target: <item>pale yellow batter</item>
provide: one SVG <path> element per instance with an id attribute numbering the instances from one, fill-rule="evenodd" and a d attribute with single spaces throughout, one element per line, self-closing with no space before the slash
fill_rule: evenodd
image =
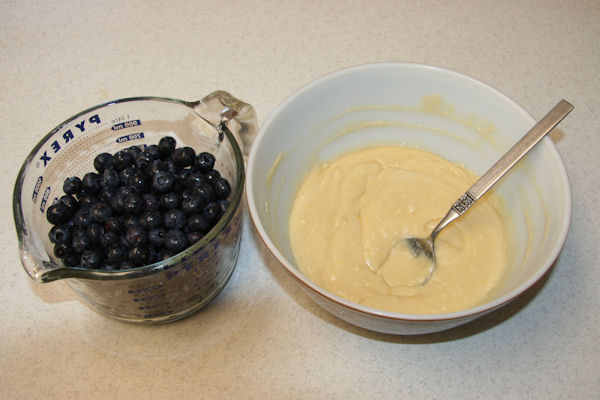
<path id="1" fill-rule="evenodd" d="M 499 213 L 489 198 L 483 198 L 466 214 L 447 227 L 436 239 L 437 268 L 427 285 L 419 285 L 427 273 L 426 263 L 413 257 L 401 240 L 405 236 L 426 237 L 448 210 L 451 204 L 475 182 L 476 176 L 464 168 L 425 151 L 404 147 L 374 147 L 351 153 L 337 160 L 312 167 L 295 197 L 290 219 L 290 236 L 293 253 L 301 271 L 317 284 L 335 294 L 359 304 L 387 311 L 417 314 L 432 314 L 454 312 L 481 304 L 499 282 L 507 266 L 507 232 Z"/>

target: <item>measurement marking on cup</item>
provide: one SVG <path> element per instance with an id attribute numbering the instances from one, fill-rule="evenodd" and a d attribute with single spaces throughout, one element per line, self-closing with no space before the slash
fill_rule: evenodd
<path id="1" fill-rule="evenodd" d="M 51 187 L 47 187 L 44 192 L 41 203 L 40 204 L 40 211 L 43 213 L 45 209 L 47 201 L 48 200 L 51 189 Z"/>
<path id="2" fill-rule="evenodd" d="M 143 288 L 133 289 L 129 289 L 128 292 L 129 294 L 133 294 L 142 293 L 151 290 L 161 289 L 163 285 L 161 284 L 157 285 Z"/>
<path id="3" fill-rule="evenodd" d="M 163 303 L 160 303 L 156 304 L 146 305 L 138 307 L 139 310 L 149 310 L 158 308 L 166 306 L 167 306 L 170 304 L 167 302 Z"/>
<path id="4" fill-rule="evenodd" d="M 151 314 L 146 314 L 145 313 L 144 318 L 149 319 L 158 317 L 170 314 L 173 312 L 169 309 L 167 310 L 166 310 L 158 312 Z"/>
<path id="5" fill-rule="evenodd" d="M 200 262 L 201 262 L 209 258 L 209 254 L 208 251 L 204 251 L 204 252 L 198 255 L 197 257 L 197 261 Z"/>
<path id="6" fill-rule="evenodd" d="M 179 274 L 180 270 L 177 269 L 177 270 L 168 271 L 166 275 L 167 279 L 169 280 L 173 278 L 178 274 Z"/>
<path id="7" fill-rule="evenodd" d="M 127 121 L 115 124 L 110 128 L 114 131 L 137 126 L 141 125 L 141 121 L 138 119 L 139 120 L 135 120 Z"/>
<path id="8" fill-rule="evenodd" d="M 32 200 L 34 204 L 37 200 L 37 198 L 38 194 L 43 182 L 43 177 L 41 176 L 37 179 L 36 183 L 32 196 Z"/>
<path id="9" fill-rule="evenodd" d="M 136 302 L 144 302 L 162 298 L 163 297 L 167 296 L 166 295 L 165 293 L 161 293 L 156 295 L 146 297 L 138 298 L 134 298 L 133 301 Z"/>
<path id="10" fill-rule="evenodd" d="M 116 142 L 119 143 L 124 143 L 129 141 L 141 139 L 145 137 L 144 133 L 143 132 L 139 132 L 137 133 L 130 134 L 128 135 L 122 136 L 116 139 Z"/>
<path id="11" fill-rule="evenodd" d="M 200 282 L 206 273 L 206 270 L 202 271 L 201 272 L 196 278 L 196 282 Z"/>

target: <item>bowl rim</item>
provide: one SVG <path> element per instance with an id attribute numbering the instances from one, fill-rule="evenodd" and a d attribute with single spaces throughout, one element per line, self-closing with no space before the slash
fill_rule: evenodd
<path id="1" fill-rule="evenodd" d="M 47 262 L 43 263 L 44 271 L 37 276 L 32 276 L 29 271 L 25 268 L 32 279 L 47 282 L 67 278 L 77 278 L 97 280 L 116 280 L 140 278 L 168 269 L 182 260 L 189 258 L 201 249 L 209 245 L 214 239 L 231 221 L 239 209 L 245 188 L 245 175 L 244 160 L 241 149 L 237 141 L 227 126 L 220 127 L 209 121 L 194 108 L 197 102 L 190 102 L 174 98 L 155 96 L 135 96 L 108 101 L 83 110 L 66 119 L 51 130 L 41 138 L 29 153 L 21 166 L 14 185 L 12 199 L 13 217 L 18 239 L 19 249 L 22 256 L 27 253 L 26 244 L 27 231 L 21 203 L 22 186 L 27 168 L 37 153 L 55 134 L 80 117 L 100 109 L 124 103 L 152 101 L 180 105 L 188 108 L 191 113 L 224 135 L 232 147 L 236 166 L 235 183 L 236 190 L 232 191 L 230 203 L 228 207 L 212 229 L 199 240 L 185 249 L 167 259 L 143 266 L 120 270 L 103 270 L 87 268 L 78 266 L 70 267 Z"/>
<path id="2" fill-rule="evenodd" d="M 559 180 L 564 188 L 565 211 L 556 245 L 548 255 L 545 261 L 530 278 L 508 293 L 478 306 L 450 313 L 438 314 L 418 314 L 398 313 L 371 308 L 344 299 L 320 287 L 303 274 L 279 251 L 267 233 L 259 217 L 257 205 L 254 201 L 254 168 L 259 146 L 270 127 L 282 111 L 296 100 L 324 82 L 345 75 L 369 70 L 384 69 L 394 69 L 423 70 L 461 80 L 499 99 L 533 126 L 536 120 L 520 105 L 501 91 L 481 81 L 463 73 L 440 67 L 420 63 L 400 62 L 381 62 L 355 65 L 323 75 L 302 86 L 284 99 L 270 114 L 261 126 L 255 139 L 248 158 L 246 174 L 246 194 L 250 217 L 262 241 L 270 252 L 291 276 L 300 284 L 317 295 L 335 303 L 348 311 L 389 320 L 408 322 L 442 322 L 470 318 L 492 311 L 514 300 L 540 280 L 553 266 L 565 243 L 570 227 L 572 211 L 572 197 L 569 179 L 562 159 L 550 137 L 545 137 L 540 144 L 544 146 L 556 162 L 559 174 Z"/>

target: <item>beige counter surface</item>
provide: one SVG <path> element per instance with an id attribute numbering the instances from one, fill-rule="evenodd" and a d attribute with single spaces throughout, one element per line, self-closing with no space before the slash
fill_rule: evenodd
<path id="1" fill-rule="evenodd" d="M 129 399 L 133 398 L 178 399 L 353 399 L 448 398 L 452 399 L 595 398 L 600 392 L 600 275 L 598 246 L 600 143 L 600 3 L 596 1 L 307 1 L 32 1 L 0 0 L 0 86 L 4 100 L 0 104 L 0 176 L 3 195 L 1 246 L 3 257 L 0 291 L 0 399 Z M 374 333 L 346 324 L 325 312 L 305 296 L 261 244 L 245 209 L 242 243 L 238 265 L 228 286 L 210 306 L 186 319 L 166 326 L 139 326 L 106 319 L 87 308 L 63 281 L 35 285 L 21 267 L 12 213 L 12 190 L 18 170 L 32 147 L 55 125 L 84 108 L 113 99 L 142 95 L 155 95 L 194 100 L 221 88 L 254 105 L 260 122 L 295 89 L 322 75 L 356 64 L 387 61 L 425 63 L 459 71 L 488 83 L 510 96 L 538 119 L 563 97 L 576 107 L 553 137 L 570 176 L 573 196 L 573 221 L 566 245 L 550 273 L 516 302 L 475 322 L 452 330 L 425 336 L 393 336 Z"/>

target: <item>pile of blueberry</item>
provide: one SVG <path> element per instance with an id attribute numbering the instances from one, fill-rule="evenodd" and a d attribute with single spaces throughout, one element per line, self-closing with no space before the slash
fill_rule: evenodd
<path id="1" fill-rule="evenodd" d="M 203 237 L 217 222 L 229 205 L 228 198 L 231 192 L 231 184 L 214 168 L 215 156 L 207 152 L 196 153 L 191 147 L 178 147 L 175 138 L 166 136 L 161 139 L 158 145 L 132 146 L 112 154 L 100 153 L 94 160 L 95 172 L 88 172 L 81 178 L 72 176 L 64 181 L 63 189 L 65 194 L 46 210 L 46 218 L 53 226 L 49 233 L 50 240 L 54 245 L 54 253 L 65 265 L 108 270 L 128 269 L 150 264 L 167 258 L 183 250 Z"/>

